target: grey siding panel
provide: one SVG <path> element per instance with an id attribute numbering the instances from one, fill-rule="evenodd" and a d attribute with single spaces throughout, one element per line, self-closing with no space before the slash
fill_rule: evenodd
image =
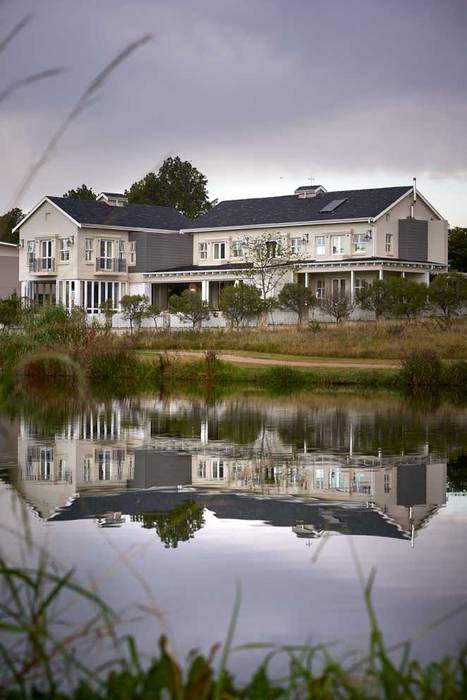
<path id="1" fill-rule="evenodd" d="M 191 455 L 162 452 L 157 452 L 153 450 L 135 450 L 135 459 L 134 478 L 129 481 L 129 487 L 134 488 L 169 487 L 173 487 L 180 484 L 185 485 L 191 484 L 192 480 L 191 465 Z"/>
<path id="2" fill-rule="evenodd" d="M 192 239 L 191 235 L 177 232 L 170 233 L 130 232 L 129 237 L 131 241 L 136 241 L 136 265 L 129 268 L 129 272 L 150 272 L 185 265 L 192 265 L 193 261 L 192 246 Z"/>
<path id="3" fill-rule="evenodd" d="M 423 261 L 428 261 L 428 222 L 423 220 L 407 219 L 399 220 L 399 258 L 404 260 Z"/>

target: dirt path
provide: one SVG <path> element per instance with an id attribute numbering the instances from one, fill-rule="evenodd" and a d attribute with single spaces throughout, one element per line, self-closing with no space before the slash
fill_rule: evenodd
<path id="1" fill-rule="evenodd" d="M 253 365 L 265 365 L 270 366 L 277 365 L 295 367 L 314 368 L 383 369 L 395 369 L 400 368 L 400 362 L 396 360 L 348 359 L 336 359 L 316 358 L 304 360 L 300 359 L 289 359 L 243 355 L 224 353 L 216 353 L 218 359 L 228 362 Z M 180 357 L 193 358 L 201 358 L 205 356 L 205 351 L 168 351 Z"/>

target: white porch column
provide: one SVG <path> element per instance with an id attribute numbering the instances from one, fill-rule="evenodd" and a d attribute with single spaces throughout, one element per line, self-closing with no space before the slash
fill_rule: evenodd
<path id="1" fill-rule="evenodd" d="M 379 280 L 382 281 L 384 276 L 382 267 L 379 271 Z"/>
<path id="2" fill-rule="evenodd" d="M 209 280 L 202 280 L 201 285 L 201 293 L 202 301 L 209 303 Z"/>
<path id="3" fill-rule="evenodd" d="M 81 297 L 80 280 L 74 280 L 74 293 L 72 297 L 72 306 L 80 306 L 82 302 Z"/>
<path id="4" fill-rule="evenodd" d="M 309 273 L 307 272 L 305 272 L 305 288 L 309 288 Z"/>
<path id="5" fill-rule="evenodd" d="M 425 283 L 428 287 L 430 284 L 430 273 L 429 271 L 425 271 Z"/>
<path id="6" fill-rule="evenodd" d="M 404 269 L 402 272 L 401 270 L 401 277 L 404 278 L 405 278 L 406 274 Z"/>
<path id="7" fill-rule="evenodd" d="M 350 297 L 352 304 L 354 300 L 354 289 L 355 285 L 354 276 L 354 271 L 352 268 L 350 271 Z"/>

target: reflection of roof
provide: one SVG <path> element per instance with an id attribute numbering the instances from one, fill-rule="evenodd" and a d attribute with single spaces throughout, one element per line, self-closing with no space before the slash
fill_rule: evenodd
<path id="1" fill-rule="evenodd" d="M 224 519 L 261 521 L 273 526 L 293 528 L 301 522 L 321 532 L 330 530 L 344 534 L 365 535 L 406 539 L 406 535 L 399 530 L 394 524 L 383 518 L 377 510 L 359 505 L 349 504 L 283 499 L 278 497 L 268 498 L 232 493 L 214 493 L 198 490 L 186 492 L 164 491 L 129 491 L 103 496 L 99 494 L 85 494 L 50 518 L 54 521 L 65 521 L 101 517 L 110 511 L 133 515 L 158 512 L 168 512 L 188 501 L 194 501 L 214 512 L 218 518 Z"/>

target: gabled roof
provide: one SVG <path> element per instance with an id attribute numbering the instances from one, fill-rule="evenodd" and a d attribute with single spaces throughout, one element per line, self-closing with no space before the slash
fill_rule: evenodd
<path id="1" fill-rule="evenodd" d="M 322 222 L 340 220 L 367 219 L 374 218 L 411 191 L 413 187 L 405 186 L 328 192 L 309 198 L 304 198 L 294 195 L 223 201 L 193 222 L 189 230 L 233 227 L 270 225 L 290 223 Z M 340 199 L 346 200 L 334 211 L 324 212 L 321 210 L 333 201 Z"/>
<path id="2" fill-rule="evenodd" d="M 177 231 L 192 225 L 192 221 L 173 208 L 153 205 L 129 204 L 123 207 L 111 206 L 102 201 L 86 200 L 51 196 L 47 196 L 26 215 L 14 230 L 18 229 L 45 201 L 49 201 L 63 212 L 79 226 L 119 228 L 128 230 L 137 229 L 147 229 Z"/>
<path id="3" fill-rule="evenodd" d="M 108 192 L 104 191 L 99 193 L 99 197 L 101 195 L 105 195 L 106 197 L 119 198 L 125 198 L 125 194 L 123 193 Z"/>

